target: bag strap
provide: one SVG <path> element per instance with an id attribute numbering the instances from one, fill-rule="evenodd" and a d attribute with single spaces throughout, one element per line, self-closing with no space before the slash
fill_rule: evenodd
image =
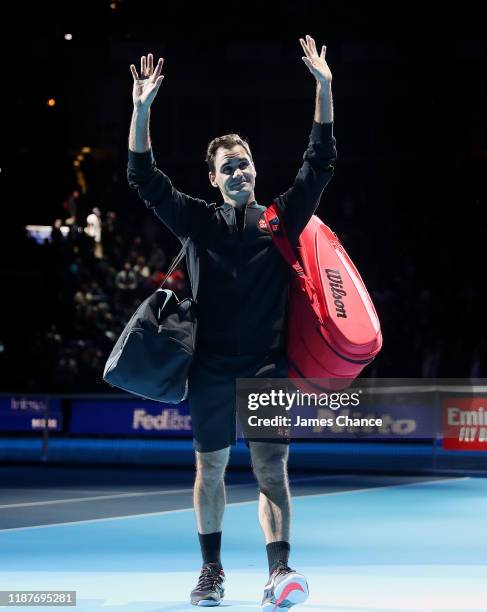
<path id="1" fill-rule="evenodd" d="M 183 244 L 183 246 L 171 265 L 168 271 L 166 272 L 165 277 L 161 284 L 159 288 L 162 288 L 170 276 L 174 271 L 182 260 L 186 254 L 191 238 L 188 237 Z M 194 300 L 196 295 L 193 295 Z"/>
<path id="2" fill-rule="evenodd" d="M 288 237 L 284 223 L 277 203 L 273 202 L 265 211 L 264 216 L 267 226 L 277 248 L 284 259 L 291 266 L 300 289 L 306 293 L 320 323 L 323 324 L 323 320 L 317 291 L 312 279 L 306 274 Z"/>

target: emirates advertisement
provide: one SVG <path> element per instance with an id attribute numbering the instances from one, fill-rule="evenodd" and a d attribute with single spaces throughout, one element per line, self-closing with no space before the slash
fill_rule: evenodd
<path id="1" fill-rule="evenodd" d="M 447 450 L 470 450 L 474 451 L 487 450 L 487 398 L 483 397 L 454 397 L 444 399 L 442 403 L 443 429 L 443 447 Z"/>

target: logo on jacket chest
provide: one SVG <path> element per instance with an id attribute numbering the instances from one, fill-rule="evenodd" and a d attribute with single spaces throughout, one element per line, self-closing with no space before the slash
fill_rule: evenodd
<path id="1" fill-rule="evenodd" d="M 272 218 L 267 223 L 265 216 L 265 212 L 261 214 L 258 220 L 257 225 L 261 233 L 269 234 L 274 233 L 281 237 L 281 232 L 280 221 L 278 217 L 276 216 Z"/>
<path id="2" fill-rule="evenodd" d="M 270 233 L 274 234 L 279 237 L 282 237 L 282 230 L 280 220 L 278 216 L 276 215 L 270 218 L 267 223 L 265 216 L 265 212 L 259 219 L 259 227 L 266 233 Z M 260 225 L 262 221 L 263 226 Z"/>
<path id="3" fill-rule="evenodd" d="M 265 218 L 265 213 L 263 213 L 260 217 L 258 221 L 258 226 L 259 230 L 265 233 L 269 233 L 269 232 Z"/>

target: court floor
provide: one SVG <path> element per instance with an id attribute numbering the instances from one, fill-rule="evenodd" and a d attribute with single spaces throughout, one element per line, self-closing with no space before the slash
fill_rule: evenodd
<path id="1" fill-rule="evenodd" d="M 0 590 L 68 590 L 77 592 L 77 611 L 164 612 L 194 610 L 187 598 L 195 583 L 201 565 L 192 506 L 192 472 L 139 469 L 26 466 L 18 467 L 0 466 Z M 306 574 L 310 587 L 310 600 L 294 609 L 346 612 L 443 610 L 461 612 L 487 610 L 487 480 L 482 478 L 405 476 L 323 475 L 292 474 L 293 525 L 291 566 Z M 242 470 L 227 473 L 228 499 L 222 545 L 222 558 L 227 578 L 225 599 L 221 607 L 231 612 L 258 611 L 263 587 L 268 575 L 265 550 L 257 516 L 257 488 L 251 474 Z M 23 610 L 70 608 L 25 606 Z"/>

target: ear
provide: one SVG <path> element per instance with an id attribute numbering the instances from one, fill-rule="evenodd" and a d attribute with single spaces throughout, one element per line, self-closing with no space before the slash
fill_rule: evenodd
<path id="1" fill-rule="evenodd" d="M 209 174 L 209 178 L 210 182 L 213 187 L 218 187 L 217 183 L 215 181 L 215 174 L 210 171 Z"/>

